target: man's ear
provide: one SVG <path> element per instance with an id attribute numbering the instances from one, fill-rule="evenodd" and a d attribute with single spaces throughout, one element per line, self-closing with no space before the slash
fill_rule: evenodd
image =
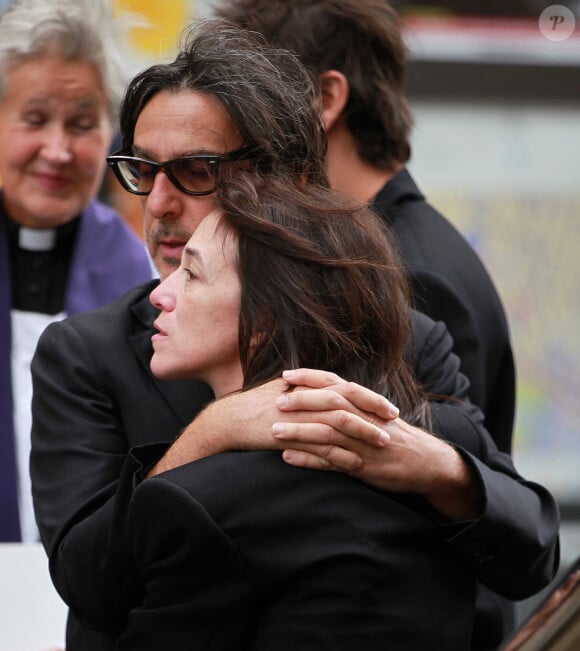
<path id="1" fill-rule="evenodd" d="M 322 118 L 326 131 L 330 131 L 342 114 L 346 106 L 349 95 L 349 85 L 345 75 L 338 71 L 334 70 L 328 70 L 320 75 L 320 80 L 322 96 Z"/>

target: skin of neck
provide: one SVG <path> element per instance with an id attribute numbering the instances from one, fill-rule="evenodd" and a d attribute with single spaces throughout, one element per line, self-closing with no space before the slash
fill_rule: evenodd
<path id="1" fill-rule="evenodd" d="M 374 198 L 387 182 L 403 168 L 402 163 L 391 169 L 378 168 L 361 158 L 358 152 L 355 139 L 347 127 L 345 119 L 341 116 L 327 131 L 327 166 L 330 183 L 332 188 L 362 202 L 369 203 Z"/>

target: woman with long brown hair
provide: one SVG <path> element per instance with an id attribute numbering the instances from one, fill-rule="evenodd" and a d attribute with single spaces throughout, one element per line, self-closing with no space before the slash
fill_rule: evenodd
<path id="1" fill-rule="evenodd" d="M 145 580 L 142 604 L 132 610 L 119 649 L 196 648 L 235 649 L 466 649 L 472 626 L 475 575 L 453 553 L 434 518 L 428 496 L 380 491 L 340 473 L 320 473 L 285 465 L 277 452 L 230 452 L 201 459 L 144 481 L 135 491 L 129 523 L 136 564 Z M 198 378 L 210 384 L 217 399 L 277 377 L 286 369 L 304 366 L 327 369 L 385 395 L 400 408 L 400 419 L 427 429 L 429 425 L 428 405 L 402 354 L 410 333 L 408 289 L 401 266 L 387 235 L 372 212 L 316 185 L 303 187 L 238 172 L 236 179 L 222 182 L 219 190 L 220 208 L 204 219 L 184 249 L 180 267 L 151 293 L 151 302 L 162 311 L 156 320 L 151 369 L 161 379 Z M 440 620 L 452 612 L 454 617 L 441 631 Z M 439 440 L 424 431 L 425 440 Z"/>

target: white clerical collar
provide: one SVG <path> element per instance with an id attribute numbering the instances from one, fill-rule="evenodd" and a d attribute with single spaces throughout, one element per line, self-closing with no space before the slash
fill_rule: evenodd
<path id="1" fill-rule="evenodd" d="M 54 248 L 56 241 L 56 229 L 33 229 L 25 227 L 20 227 L 19 229 L 18 244 L 20 248 L 31 251 L 48 251 Z"/>

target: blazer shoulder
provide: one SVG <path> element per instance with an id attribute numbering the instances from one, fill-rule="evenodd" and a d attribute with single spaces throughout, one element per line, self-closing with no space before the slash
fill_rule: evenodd
<path id="1" fill-rule="evenodd" d="M 153 280 L 133 288 L 117 299 L 98 308 L 70 316 L 61 321 L 54 322 L 47 327 L 46 331 L 69 327 L 80 332 L 100 332 L 104 335 L 111 336 L 117 332 L 125 332 L 131 323 L 138 322 L 146 325 L 153 322 L 155 310 L 149 301 L 149 295 L 154 287 L 158 284 L 159 280 Z"/>

